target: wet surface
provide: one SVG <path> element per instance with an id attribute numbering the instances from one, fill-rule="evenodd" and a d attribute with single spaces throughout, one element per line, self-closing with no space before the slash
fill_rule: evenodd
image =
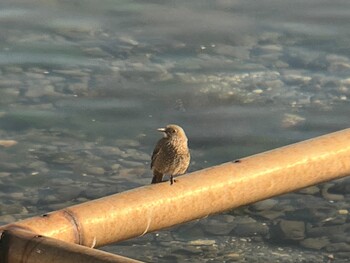
<path id="1" fill-rule="evenodd" d="M 229 161 L 348 127 L 350 86 L 349 17 L 350 3 L 346 1 L 258 1 L 179 1 L 175 3 L 168 1 L 102 1 L 22 1 L 13 0 L 0 2 L 0 140 L 17 140 L 17 145 L 0 148 L 0 220 L 3 224 L 151 183 L 151 173 L 149 169 L 150 155 L 159 136 L 155 129 L 170 123 L 180 124 L 188 134 L 192 157 L 190 171 Z M 276 262 L 345 262 L 350 256 L 349 229 L 349 179 L 345 178 L 258 203 L 253 205 L 125 242 L 105 249 L 145 261 L 174 262 L 232 262 L 265 262 L 272 259 Z"/>

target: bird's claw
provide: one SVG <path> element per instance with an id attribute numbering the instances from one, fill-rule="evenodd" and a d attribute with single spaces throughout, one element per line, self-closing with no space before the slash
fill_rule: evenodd
<path id="1" fill-rule="evenodd" d="M 170 185 L 171 185 L 176 182 L 178 181 L 172 177 L 174 176 L 170 176 Z"/>

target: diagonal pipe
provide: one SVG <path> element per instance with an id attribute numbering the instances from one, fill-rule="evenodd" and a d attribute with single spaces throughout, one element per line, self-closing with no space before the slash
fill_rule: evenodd
<path id="1" fill-rule="evenodd" d="M 79 245 L 70 243 L 47 237 L 42 236 L 29 232 L 18 229 L 4 230 L 0 238 L 0 262 L 5 263 L 48 263 L 46 262 L 54 263 L 62 263 L 60 262 L 69 263 L 141 263 L 143 262 L 132 259 Z"/>
<path id="2" fill-rule="evenodd" d="M 177 178 L 177 182 L 171 186 L 168 182 L 154 185 L 149 185 L 84 203 L 43 215 L 0 227 L 0 231 L 14 227 L 24 229 L 42 235 L 87 246 L 100 246 L 143 235 L 150 232 L 162 229 L 237 207 L 326 181 L 343 177 L 350 175 L 350 129 L 344 130 L 241 159 L 188 174 Z"/>

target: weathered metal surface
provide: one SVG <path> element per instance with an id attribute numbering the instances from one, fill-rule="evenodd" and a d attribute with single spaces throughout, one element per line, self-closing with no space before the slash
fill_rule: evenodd
<path id="1" fill-rule="evenodd" d="M 94 249 L 42 236 L 20 229 L 12 229 L 10 230 L 4 230 L 0 239 L 0 262 L 5 263 L 86 263 L 142 263 L 142 262 Z"/>

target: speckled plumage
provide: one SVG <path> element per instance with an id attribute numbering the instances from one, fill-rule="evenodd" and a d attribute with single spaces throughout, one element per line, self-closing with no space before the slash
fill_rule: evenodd
<path id="1" fill-rule="evenodd" d="M 151 168 L 153 172 L 153 176 L 152 183 L 161 183 L 164 175 L 169 175 L 171 184 L 173 183 L 173 176 L 181 175 L 185 173 L 189 165 L 190 161 L 190 154 L 187 142 L 188 140 L 184 131 L 181 127 L 177 125 L 172 124 L 165 127 L 157 130 L 165 133 L 165 137 L 159 140 L 154 150 L 152 155 Z"/>

